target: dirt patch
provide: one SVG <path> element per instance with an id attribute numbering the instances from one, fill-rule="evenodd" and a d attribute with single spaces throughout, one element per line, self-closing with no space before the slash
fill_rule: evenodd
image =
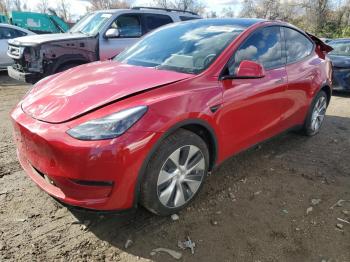
<path id="1" fill-rule="evenodd" d="M 350 211 L 350 202 L 342 202 L 340 206 L 331 207 L 340 199 L 350 200 L 350 95 L 333 96 L 324 126 L 320 134 L 309 139 L 294 133 L 284 134 L 236 156 L 228 160 L 212 173 L 199 196 L 188 209 L 180 213 L 178 222 L 166 217 L 156 217 L 142 209 L 117 215 L 104 215 L 80 213 L 61 206 L 38 188 L 26 176 L 17 163 L 15 149 L 12 140 L 12 129 L 9 117 L 9 112 L 25 93 L 29 87 L 11 81 L 4 75 L 0 75 L 0 81 L 0 180 L 0 260 L 21 261 L 45 260 L 74 261 L 140 261 L 148 259 L 158 261 L 175 261 L 168 255 L 162 252 L 151 257 L 150 252 L 157 247 L 169 248 L 183 253 L 182 261 L 323 261 L 350 261 L 350 224 L 343 223 L 342 230 L 336 227 L 339 222 L 338 218 L 350 220 L 345 211 Z M 178 240 L 185 240 L 188 235 L 196 243 L 195 254 L 191 254 L 190 250 L 180 250 L 177 246 Z M 127 239 L 132 239 L 133 244 L 126 250 L 124 244 Z"/>

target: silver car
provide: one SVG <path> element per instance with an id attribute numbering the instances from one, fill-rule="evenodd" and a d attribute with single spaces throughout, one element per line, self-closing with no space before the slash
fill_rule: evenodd
<path id="1" fill-rule="evenodd" d="M 33 35 L 34 33 L 28 30 L 15 26 L 7 24 L 4 24 L 0 23 L 0 70 L 8 68 L 6 67 L 14 63 L 13 59 L 8 56 L 7 55 L 8 44 L 8 40 L 11 39 L 28 35 Z"/>
<path id="2" fill-rule="evenodd" d="M 9 75 L 16 79 L 31 83 L 34 83 L 44 77 L 55 73 L 63 71 L 75 66 L 94 61 L 110 59 L 120 53 L 121 51 L 135 43 L 141 36 L 163 25 L 176 22 L 193 19 L 199 19 L 200 16 L 191 12 L 185 12 L 177 10 L 156 8 L 135 7 L 131 9 L 104 10 L 93 12 L 87 15 L 81 20 L 67 33 L 42 35 L 22 37 L 9 42 L 9 46 L 8 55 L 16 61 L 14 65 L 8 68 Z"/>

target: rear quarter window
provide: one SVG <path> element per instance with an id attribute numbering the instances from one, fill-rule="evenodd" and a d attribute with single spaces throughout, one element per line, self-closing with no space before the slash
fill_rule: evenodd
<path id="1" fill-rule="evenodd" d="M 296 30 L 289 28 L 285 27 L 284 30 L 285 39 L 286 43 L 286 49 L 287 63 L 291 63 L 299 61 L 310 55 L 312 53 L 314 45 L 312 41 L 310 40 L 304 35 Z"/>

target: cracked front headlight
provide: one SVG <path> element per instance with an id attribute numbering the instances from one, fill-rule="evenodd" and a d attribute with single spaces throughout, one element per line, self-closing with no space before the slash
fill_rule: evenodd
<path id="1" fill-rule="evenodd" d="M 105 117 L 89 121 L 88 121 L 73 128 L 68 130 L 67 133 L 74 138 L 81 140 L 100 140 L 116 138 L 124 133 L 133 125 L 145 114 L 147 110 L 147 106 L 139 106 L 131 108 L 114 113 Z"/>

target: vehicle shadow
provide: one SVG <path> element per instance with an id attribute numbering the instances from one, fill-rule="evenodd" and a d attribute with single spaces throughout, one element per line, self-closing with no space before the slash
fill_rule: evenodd
<path id="1" fill-rule="evenodd" d="M 199 224 L 193 221 L 203 221 L 203 214 L 196 211 L 212 200 L 217 201 L 217 196 L 228 183 L 220 185 L 222 178 L 228 175 L 234 177 L 230 182 L 232 187 L 251 173 L 251 177 L 259 175 L 257 171 L 261 165 L 276 157 L 268 166 L 277 167 L 283 162 L 278 155 L 285 154 L 286 164 L 293 168 L 294 162 L 289 161 L 293 157 L 298 157 L 302 152 L 306 152 L 299 158 L 304 160 L 306 166 L 314 162 L 310 161 L 318 157 L 323 161 L 327 158 L 326 148 L 333 150 L 329 145 L 332 138 L 328 133 L 337 133 L 337 141 L 347 136 L 350 129 L 350 118 L 334 116 L 327 116 L 323 129 L 317 136 L 309 138 L 293 132 L 285 133 L 226 160 L 223 164 L 218 167 L 208 179 L 201 193 L 191 206 L 180 213 L 180 221 L 174 221 L 169 217 L 160 217 L 152 214 L 141 207 L 137 209 L 118 214 L 106 214 L 88 213 L 75 210 L 70 210 L 77 219 L 87 225 L 89 231 L 93 233 L 98 239 L 106 241 L 112 246 L 138 257 L 149 258 L 155 261 L 174 261 L 169 255 L 153 256 L 149 255 L 152 249 L 160 247 L 168 248 L 183 253 L 187 261 L 196 260 L 204 256 L 192 256 L 189 250 L 180 250 L 177 246 L 177 241 L 185 239 L 186 235 L 199 228 L 204 231 L 210 224 Z M 269 218 L 261 217 L 261 224 L 270 224 L 272 228 L 280 219 L 273 212 Z M 225 244 L 223 239 L 210 243 L 210 250 L 219 250 Z M 239 230 L 256 227 L 254 223 L 247 221 L 245 225 L 237 226 Z M 334 177 L 331 171 L 335 166 L 328 163 L 324 174 Z M 125 248 L 125 243 L 129 238 L 135 243 L 129 248 Z M 244 222 L 244 210 L 239 210 L 234 211 L 239 218 L 241 214 Z M 246 173 L 242 175 L 242 169 L 248 169 Z M 308 153 L 312 149 L 317 155 Z M 201 252 L 208 253 L 208 250 L 202 250 Z M 338 144 L 330 146 L 336 148 Z M 233 239 L 236 232 L 232 232 Z M 342 172 L 337 174 L 342 177 Z M 350 153 L 349 148 L 345 150 Z M 188 219 L 189 215 L 193 219 Z"/>

